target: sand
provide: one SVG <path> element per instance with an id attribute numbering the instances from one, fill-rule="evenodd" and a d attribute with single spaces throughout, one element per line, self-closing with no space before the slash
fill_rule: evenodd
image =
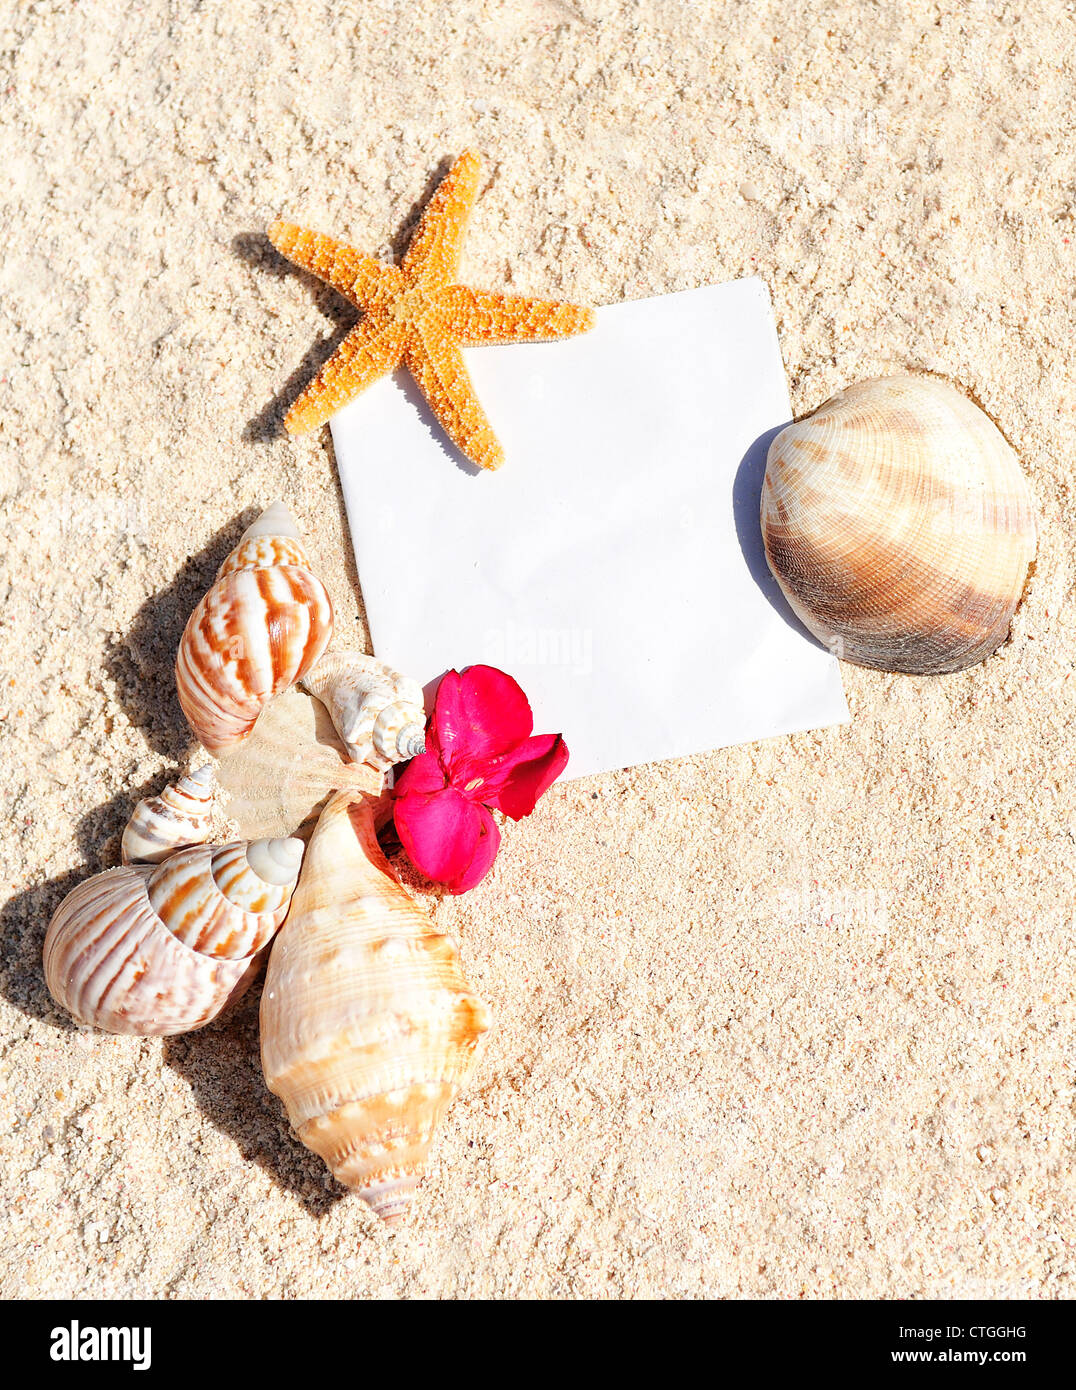
<path id="1" fill-rule="evenodd" d="M 6 3 L 0 5 L 3 264 L 0 268 L 0 454 L 4 503 L 2 953 L 0 980 L 0 1294 L 10 1297 L 1070 1297 L 1076 1260 L 1073 1051 L 1076 644 L 1072 617 L 1074 189 L 1070 134 L 1076 67 L 1073 7 L 1056 3 L 804 6 L 790 3 L 341 3 Z M 400 249 L 445 161 L 471 144 L 489 159 L 464 268 L 472 282 L 606 303 L 760 273 L 774 294 L 795 409 L 803 413 L 852 380 L 902 368 L 938 371 L 978 398 L 1020 452 L 1042 520 L 1039 559 L 1009 645 L 976 670 L 924 681 L 844 667 L 852 725 L 555 787 L 531 819 L 509 830 L 494 876 L 460 900 L 423 894 L 439 927 L 459 937 L 472 983 L 495 1010 L 496 1028 L 477 1079 L 452 1110 L 409 1226 L 390 1234 L 292 1136 L 257 1064 L 257 992 L 208 1030 L 162 1044 L 77 1031 L 46 995 L 39 954 L 49 914 L 77 880 L 117 860 L 119 833 L 136 797 L 157 789 L 195 754 L 175 701 L 170 662 L 185 619 L 256 505 L 280 495 L 294 511 L 339 610 L 341 638 L 364 641 L 365 627 L 328 436 L 283 438 L 281 414 L 353 320 L 344 303 L 271 253 L 262 230 L 283 213 L 384 254 Z"/>

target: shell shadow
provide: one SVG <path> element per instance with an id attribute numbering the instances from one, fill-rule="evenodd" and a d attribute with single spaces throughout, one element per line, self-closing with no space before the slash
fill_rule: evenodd
<path id="1" fill-rule="evenodd" d="M 215 1022 L 200 1030 L 163 1039 L 164 1063 L 189 1085 L 195 1104 L 216 1127 L 235 1142 L 244 1161 L 253 1162 L 267 1172 L 276 1184 L 295 1195 L 310 1215 L 321 1218 L 348 1195 L 317 1156 L 305 1149 L 290 1129 L 281 1104 L 267 1089 L 261 1072 L 258 1028 L 261 981 Z"/>
<path id="2" fill-rule="evenodd" d="M 161 786 L 179 772 L 157 773 L 141 785 L 115 794 L 111 798 L 82 816 L 75 827 L 75 837 L 83 864 L 53 878 L 34 884 L 11 896 L 0 908 L 0 995 L 25 1015 L 68 1033 L 77 1032 L 79 1025 L 53 1000 L 46 987 L 42 964 L 42 948 L 49 921 L 64 897 L 83 880 L 120 862 L 120 836 L 137 800 L 160 791 Z"/>
<path id="3" fill-rule="evenodd" d="M 123 707 L 131 723 L 140 728 L 153 750 L 181 765 L 197 745 L 179 705 L 174 676 L 175 657 L 188 617 L 212 583 L 220 564 L 259 511 L 252 506 L 221 530 L 205 547 L 187 559 L 169 584 L 142 603 L 126 636 L 110 642 L 105 651 L 104 668 L 114 687 L 115 698 Z"/>
<path id="4" fill-rule="evenodd" d="M 762 486 L 770 443 L 785 425 L 780 425 L 759 436 L 748 449 L 739 465 L 733 482 L 732 501 L 735 528 L 739 545 L 752 579 L 767 601 L 789 627 L 822 652 L 828 650 L 800 621 L 784 596 L 768 565 L 761 529 L 760 512 Z"/>

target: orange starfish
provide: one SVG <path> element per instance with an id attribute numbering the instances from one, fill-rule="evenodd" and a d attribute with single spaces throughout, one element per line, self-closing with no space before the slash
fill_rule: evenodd
<path id="1" fill-rule="evenodd" d="M 276 222 L 267 232 L 274 246 L 291 260 L 326 281 L 363 312 L 363 317 L 287 413 L 284 426 L 293 434 L 315 429 L 374 381 L 403 363 L 408 367 L 446 433 L 468 459 L 483 468 L 496 469 L 505 455 L 475 394 L 461 348 L 482 344 L 541 341 L 572 336 L 590 329 L 595 318 L 592 309 L 570 304 L 474 290 L 455 281 L 464 234 L 478 190 L 480 158 L 469 150 L 455 162 L 426 209 L 400 267 L 387 266 L 362 255 L 344 243 L 287 222 Z"/>

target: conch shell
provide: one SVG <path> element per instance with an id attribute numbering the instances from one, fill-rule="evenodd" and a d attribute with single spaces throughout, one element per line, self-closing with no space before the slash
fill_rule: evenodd
<path id="1" fill-rule="evenodd" d="M 447 1107 L 475 1068 L 480 1041 L 491 1023 L 487 1007 L 467 986 L 454 941 L 438 932 L 394 877 L 377 843 L 370 804 L 360 793 L 341 792 L 327 804 L 311 840 L 289 917 L 272 950 L 261 1003 L 262 1065 L 268 1087 L 284 1101 L 290 1122 L 305 1145 L 323 1158 L 339 1181 L 358 1193 L 386 1222 L 403 1216 L 424 1171 L 432 1136 Z"/>
<path id="2" fill-rule="evenodd" d="M 325 704 L 353 762 L 366 763 L 383 771 L 424 751 L 426 722 L 422 689 L 417 681 L 401 675 L 372 656 L 350 650 L 327 654 L 299 681 L 302 687 Z"/>
<path id="3" fill-rule="evenodd" d="M 331 793 L 344 788 L 377 796 L 382 788 L 383 775 L 372 767 L 351 762 L 324 705 L 295 687 L 276 698 L 264 709 L 247 739 L 223 758 L 217 771 L 218 781 L 228 798 L 225 810 L 244 838 L 308 835 Z"/>
<path id="4" fill-rule="evenodd" d="M 308 569 L 308 559 L 291 515 L 277 501 L 250 527 L 223 563 L 213 586 L 196 607 L 184 630 L 175 664 L 179 702 L 195 734 L 207 750 L 219 756 L 246 738 L 267 702 L 298 680 L 320 657 L 330 640 L 333 622 L 332 604 L 323 583 Z"/>
<path id="5" fill-rule="evenodd" d="M 302 858 L 304 844 L 295 838 L 182 849 L 157 866 L 128 865 L 106 871 L 81 883 L 64 898 L 49 924 L 43 953 L 46 982 L 53 997 L 78 1020 L 110 1032 L 153 1036 L 177 1034 L 203 1026 L 246 989 L 257 971 L 258 955 L 287 914 Z"/>
<path id="6" fill-rule="evenodd" d="M 933 378 L 903 375 L 856 384 L 830 399 L 812 415 L 784 429 L 770 445 L 761 502 L 762 529 L 769 565 L 793 610 L 813 633 L 842 659 L 889 671 L 928 675 L 956 671 L 983 660 L 1006 640 L 1035 551 L 1036 528 L 1028 486 L 1013 451 L 986 414 L 951 385 Z"/>
<path id="7" fill-rule="evenodd" d="M 203 843 L 209 838 L 215 785 L 212 767 L 207 764 L 166 787 L 159 795 L 138 802 L 123 833 L 121 844 L 122 863 L 158 863 L 178 849 Z"/>

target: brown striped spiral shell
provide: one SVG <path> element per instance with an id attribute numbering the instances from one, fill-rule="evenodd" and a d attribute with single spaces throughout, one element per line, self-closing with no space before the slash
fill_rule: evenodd
<path id="1" fill-rule="evenodd" d="M 308 559 L 290 515 L 280 502 L 272 504 L 246 532 L 222 565 L 214 584 L 192 613 L 181 640 L 176 663 L 176 681 L 180 704 L 195 734 L 206 749 L 219 756 L 247 737 L 263 707 L 276 695 L 289 688 L 318 660 L 330 640 L 333 622 L 332 606 L 324 584 L 308 569 Z"/>
<path id="2" fill-rule="evenodd" d="M 858 383 L 829 400 L 812 415 L 785 428 L 770 445 L 762 494 L 761 523 L 769 565 L 788 601 L 805 625 L 842 659 L 893 672 L 932 674 L 956 671 L 983 660 L 1006 640 L 1035 551 L 1036 529 L 1028 487 L 1013 450 L 986 414 L 955 388 L 935 378 L 904 375 Z"/>
<path id="3" fill-rule="evenodd" d="M 123 863 L 158 863 L 178 849 L 203 843 L 209 838 L 215 787 L 213 771 L 209 764 L 167 786 L 159 795 L 141 800 L 136 805 L 122 836 L 121 853 Z"/>
<path id="4" fill-rule="evenodd" d="M 182 849 L 158 865 L 128 865 L 103 872 L 81 883 L 64 898 L 49 924 L 43 952 L 46 981 L 53 997 L 78 1020 L 110 1032 L 144 1035 L 171 1035 L 204 1026 L 248 986 L 257 970 L 259 954 L 287 914 L 302 858 L 303 844 L 294 838 Z"/>

